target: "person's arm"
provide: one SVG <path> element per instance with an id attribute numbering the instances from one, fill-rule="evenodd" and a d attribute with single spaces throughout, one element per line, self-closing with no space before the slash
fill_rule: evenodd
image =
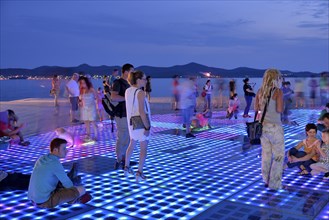
<path id="1" fill-rule="evenodd" d="M 8 131 L 10 130 L 5 130 L 1 131 L 3 135 L 11 137 L 9 136 L 11 136 L 15 135 L 20 132 L 20 131 L 24 126 L 24 124 L 21 124 L 18 128 L 17 126 L 14 130 Z"/>
<path id="2" fill-rule="evenodd" d="M 260 110 L 259 101 L 259 97 L 260 93 L 258 90 L 254 104 L 254 107 L 255 111 L 259 111 Z"/>
<path id="3" fill-rule="evenodd" d="M 323 150 L 322 150 L 320 146 L 321 146 L 319 143 L 316 147 L 316 151 L 323 157 L 327 157 L 327 156 Z"/>
<path id="4" fill-rule="evenodd" d="M 57 163 L 56 161 L 56 164 L 54 166 L 54 171 L 53 169 L 54 174 L 59 180 L 65 188 L 69 188 L 74 186 L 72 182 L 65 172 L 65 171 L 61 163 L 59 162 Z"/>
<path id="5" fill-rule="evenodd" d="M 117 79 L 115 82 L 114 80 L 113 89 L 111 92 L 111 100 L 115 102 L 120 102 L 125 101 L 125 97 L 120 95 L 119 94 L 121 86 L 119 81 Z"/>
<path id="6" fill-rule="evenodd" d="M 304 156 L 305 157 L 297 158 L 293 156 L 291 156 L 292 160 L 292 162 L 300 162 L 309 160 L 317 154 L 317 152 L 313 149 L 311 153 Z"/>
<path id="7" fill-rule="evenodd" d="M 304 145 L 303 141 L 301 141 L 301 143 L 300 141 L 296 147 L 293 147 L 297 150 L 301 149 Z M 287 151 L 287 156 L 289 159 L 290 155 L 290 151 Z"/>
<path id="8" fill-rule="evenodd" d="M 151 126 L 148 120 L 147 119 L 146 113 L 145 110 L 145 93 L 143 92 L 138 92 L 137 97 L 138 102 L 139 106 L 139 112 L 144 125 L 147 131 L 148 130 L 149 130 Z"/>
<path id="9" fill-rule="evenodd" d="M 282 90 L 278 89 L 276 91 L 275 89 L 276 95 L 276 110 L 278 113 L 282 113 L 283 111 L 283 95 Z"/>

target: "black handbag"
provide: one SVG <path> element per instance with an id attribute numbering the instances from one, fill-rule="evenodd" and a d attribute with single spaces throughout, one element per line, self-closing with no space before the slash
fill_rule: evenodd
<path id="1" fill-rule="evenodd" d="M 145 126 L 140 115 L 136 115 L 138 116 L 131 116 L 130 119 L 130 124 L 133 128 L 133 130 L 140 129 L 145 129 Z M 136 93 L 138 90 L 137 88 L 136 91 L 134 93 L 134 100 L 133 98 L 132 110 L 134 107 L 134 105 Z M 150 122 L 148 114 L 146 114 L 146 118 L 149 124 L 150 124 Z M 145 104 L 145 105 L 147 109 L 147 104 Z"/>
<path id="2" fill-rule="evenodd" d="M 260 138 L 262 134 L 262 128 L 263 128 L 262 124 L 264 120 L 267 109 L 267 107 L 270 101 L 272 90 L 271 90 L 269 95 L 268 100 L 264 108 L 264 110 L 260 121 L 256 120 L 258 112 L 257 110 L 255 114 L 254 121 L 252 122 L 246 122 L 248 138 L 249 138 L 249 142 L 252 144 L 260 144 Z"/>

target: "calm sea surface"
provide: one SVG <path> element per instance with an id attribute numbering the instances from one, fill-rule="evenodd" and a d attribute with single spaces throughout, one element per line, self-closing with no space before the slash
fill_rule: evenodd
<path id="1" fill-rule="evenodd" d="M 49 94 L 51 87 L 51 80 L 0 80 L 0 101 L 9 101 L 30 98 L 50 98 Z M 172 79 L 152 79 L 151 83 L 152 85 L 152 90 L 151 97 L 168 97 L 172 96 Z M 223 85 L 224 90 L 223 95 L 228 95 L 228 84 L 230 79 L 211 79 L 214 87 L 214 95 L 218 94 L 219 85 Z M 242 89 L 243 85 L 242 78 L 236 78 L 237 92 L 239 96 L 243 97 L 243 91 Z M 254 88 L 257 92 L 262 82 L 262 78 L 251 78 L 250 81 L 252 83 L 256 83 Z M 66 80 L 61 80 L 61 88 L 60 97 L 65 97 L 65 89 Z M 304 79 L 305 91 L 305 95 L 309 97 L 309 88 L 308 86 L 309 78 Z M 92 83 L 96 89 L 99 87 L 103 88 L 102 84 L 102 80 L 93 80 Z M 200 92 L 204 84 L 207 79 L 203 78 L 198 80 L 198 87 Z M 294 88 L 295 78 L 286 79 L 291 82 L 293 88 Z"/>

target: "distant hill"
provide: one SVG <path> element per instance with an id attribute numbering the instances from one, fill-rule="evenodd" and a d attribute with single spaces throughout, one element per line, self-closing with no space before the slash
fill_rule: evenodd
<path id="1" fill-rule="evenodd" d="M 256 69 L 245 67 L 241 67 L 229 70 L 215 67 L 210 67 L 196 63 L 192 62 L 184 65 L 177 65 L 169 67 L 164 67 L 142 66 L 136 68 L 144 72 L 154 78 L 166 78 L 171 77 L 175 75 L 186 76 L 197 75 L 202 76 L 202 73 L 209 72 L 213 75 L 223 77 L 225 78 L 230 77 L 262 77 L 264 73 L 265 69 Z M 6 77 L 15 75 L 34 76 L 40 77 L 44 76 L 49 77 L 54 75 L 54 74 L 66 76 L 69 76 L 76 72 L 81 74 L 100 75 L 107 75 L 111 74 L 112 70 L 116 68 L 120 69 L 120 66 L 108 66 L 104 65 L 100 66 L 91 66 L 87 64 L 83 64 L 76 67 L 45 66 L 43 66 L 33 69 L 11 68 L 4 69 L 0 69 L 0 74 Z M 318 74 L 319 73 L 305 72 L 293 72 L 286 70 L 280 70 L 285 76 L 296 77 L 308 77 L 314 74 Z"/>

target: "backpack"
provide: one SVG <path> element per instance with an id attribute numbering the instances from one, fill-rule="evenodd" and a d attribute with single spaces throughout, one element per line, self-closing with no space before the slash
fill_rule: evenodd
<path id="1" fill-rule="evenodd" d="M 116 111 L 116 109 L 117 105 L 115 105 L 111 102 L 110 93 L 106 93 L 102 99 L 102 104 L 106 113 L 110 115 L 111 118 L 114 118 Z"/>
<path id="2" fill-rule="evenodd" d="M 114 118 L 117 112 L 122 106 L 121 107 L 120 102 L 113 102 L 111 99 L 111 95 L 110 93 L 106 93 L 104 96 L 104 98 L 102 100 L 102 104 L 104 108 L 105 112 L 109 114 L 111 118 Z M 124 85 L 122 81 L 119 79 L 117 79 L 119 83 L 120 83 L 120 86 L 122 86 Z"/>

